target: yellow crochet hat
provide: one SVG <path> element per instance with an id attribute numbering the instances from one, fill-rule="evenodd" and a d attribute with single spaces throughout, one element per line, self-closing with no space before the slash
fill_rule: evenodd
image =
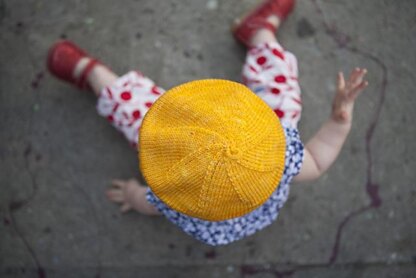
<path id="1" fill-rule="evenodd" d="M 194 81 L 177 86 L 168 91 L 155 102 L 145 116 L 140 131 L 139 153 L 140 167 L 144 177 L 153 192 L 167 205 L 173 209 L 189 216 L 211 221 L 220 221 L 241 216 L 250 212 L 265 202 L 277 187 L 283 174 L 285 154 L 285 138 L 283 129 L 277 116 L 263 101 L 244 85 L 226 80 L 208 79 Z"/>

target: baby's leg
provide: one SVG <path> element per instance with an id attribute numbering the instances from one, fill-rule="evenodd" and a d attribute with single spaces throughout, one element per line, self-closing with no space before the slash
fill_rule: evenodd
<path id="1" fill-rule="evenodd" d="M 141 125 L 143 117 L 150 107 L 164 91 L 164 90 L 156 86 L 153 81 L 136 71 L 131 71 L 123 76 L 119 77 L 105 66 L 97 65 L 93 69 L 87 78 L 88 84 L 91 87 L 98 98 L 97 109 L 99 114 L 107 118 L 110 123 L 122 132 L 132 147 L 136 148 L 138 141 L 138 131 Z M 117 203 L 123 203 L 121 210 L 124 212 L 133 208 L 145 215 L 160 215 L 159 210 L 147 201 L 146 196 L 149 189 L 142 186 L 134 179 L 127 181 L 113 181 L 113 185 L 120 187 L 107 190 L 107 195 L 110 200 Z M 80 61 L 75 70 L 75 75 L 82 71 L 83 63 L 88 64 L 88 57 L 86 62 Z M 134 191 L 135 195 L 130 193 Z"/>
<path id="2" fill-rule="evenodd" d="M 142 119 L 152 104 L 165 91 L 156 86 L 153 81 L 136 71 L 132 71 L 123 76 L 119 77 L 107 67 L 98 63 L 92 68 L 87 77 L 87 83 L 98 98 L 97 109 L 99 114 L 107 118 L 110 123 L 122 132 L 132 146 L 136 148 L 138 141 L 138 131 L 141 125 Z M 75 79 L 79 79 L 89 62 L 91 58 L 85 56 L 75 65 L 74 74 Z"/>
<path id="3" fill-rule="evenodd" d="M 132 146 L 136 148 L 138 141 L 138 131 L 141 125 L 143 117 L 153 103 L 164 91 L 164 90 L 156 86 L 154 82 L 139 72 L 133 71 L 121 77 L 118 76 L 108 68 L 100 63 L 96 64 L 91 64 L 91 58 L 87 54 L 76 63 L 73 72 L 73 79 L 78 81 L 86 77 L 86 83 L 93 91 L 98 98 L 97 109 L 99 114 L 107 118 L 110 123 L 122 132 Z M 52 68 L 57 72 L 57 76 L 64 80 L 69 79 L 60 77 L 62 68 L 68 71 L 62 64 L 73 59 L 75 55 L 80 55 L 81 50 L 76 49 L 76 46 L 65 46 L 70 50 L 64 49 L 57 53 L 53 51 L 51 56 L 58 65 L 53 65 L 58 69 Z M 91 69 L 87 68 L 92 65 Z M 68 54 L 68 51 L 73 51 Z"/>
<path id="4" fill-rule="evenodd" d="M 281 120 L 285 124 L 296 127 L 300 117 L 302 108 L 301 104 L 300 91 L 298 80 L 298 68 L 296 58 L 292 53 L 284 50 L 277 40 L 275 34 L 269 30 L 265 29 L 259 29 L 251 39 L 251 45 L 255 45 L 247 53 L 246 61 L 243 68 L 243 82 L 269 105 Z M 279 17 L 271 16 L 267 19 L 273 26 L 279 26 L 280 22 Z"/>
<path id="5" fill-rule="evenodd" d="M 90 87 L 98 98 L 99 94 L 100 96 L 101 91 L 104 87 L 108 86 L 114 83 L 117 78 L 119 78 L 115 73 L 105 66 L 101 64 L 96 64 L 93 68 L 89 73 L 87 77 L 87 82 Z M 82 72 L 89 62 L 91 58 L 87 57 L 83 57 L 78 63 L 75 68 L 74 73 L 75 79 L 79 79 Z"/>
<path id="6" fill-rule="evenodd" d="M 285 51 L 278 42 L 276 40 L 272 41 L 259 43 L 248 51 L 243 71 L 243 82 L 250 88 L 271 107 L 283 123 L 296 127 L 301 115 L 301 101 L 300 88 L 298 82 L 298 71 L 296 58 L 292 53 Z"/>
<path id="7" fill-rule="evenodd" d="M 108 73 L 102 72 L 95 77 L 95 81 L 91 80 L 91 85 L 97 93 L 98 97 L 97 109 L 99 114 L 103 116 L 118 130 L 122 132 L 132 147 L 136 148 L 138 141 L 138 132 L 145 114 L 158 97 L 164 93 L 163 89 L 155 85 L 153 81 L 137 71 L 132 71 L 107 83 L 111 78 Z"/>

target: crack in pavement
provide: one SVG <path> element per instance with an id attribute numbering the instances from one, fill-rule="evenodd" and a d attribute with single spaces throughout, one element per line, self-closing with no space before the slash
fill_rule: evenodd
<path id="1" fill-rule="evenodd" d="M 37 182 L 35 173 L 30 166 L 30 156 L 34 155 L 35 162 L 39 160 L 43 157 L 39 154 L 34 154 L 33 153 L 33 145 L 29 140 L 23 152 L 24 162 L 24 168 L 29 175 L 31 187 L 32 189 L 30 195 L 26 198 L 22 200 L 11 200 L 8 205 L 7 212 L 8 218 L 3 221 L 8 220 L 15 232 L 24 244 L 29 253 L 36 265 L 38 276 L 40 278 L 46 278 L 46 273 L 45 269 L 38 258 L 33 247 L 29 243 L 18 226 L 14 213 L 28 205 L 35 197 L 37 195 L 39 186 Z M 40 97 L 39 92 L 34 95 L 34 100 L 32 105 L 33 109 L 30 109 L 31 113 L 29 116 L 30 121 L 28 127 L 30 139 L 33 128 L 35 112 L 39 109 Z M 28 53 L 29 63 L 36 72 L 38 63 L 30 53 Z M 39 85 L 39 83 L 44 76 L 42 68 L 42 71 L 38 72 L 35 79 L 36 85 Z M 35 92 L 35 90 L 38 86 L 33 86 L 33 81 L 31 84 L 32 92 Z M 5 7 L 4 1 L 0 1 L 1 8 Z M 17 24 L 19 28 L 23 27 L 22 23 L 20 22 Z M 29 45 L 28 38 L 26 37 L 26 44 Z"/>
<path id="2" fill-rule="evenodd" d="M 379 121 L 379 119 L 385 100 L 386 89 L 388 84 L 388 73 L 386 64 L 376 56 L 360 49 L 354 46 L 350 46 L 351 37 L 337 29 L 335 25 L 330 25 L 327 20 L 325 14 L 317 0 L 312 0 L 319 15 L 323 18 L 322 23 L 327 34 L 330 36 L 340 49 L 343 48 L 354 54 L 359 55 L 376 63 L 382 69 L 380 96 L 373 118 L 366 132 L 365 143 L 367 166 L 367 181 L 365 187 L 367 195 L 370 200 L 370 203 L 361 207 L 345 216 L 338 226 L 331 254 L 327 264 L 332 265 L 337 259 L 339 252 L 339 247 L 341 243 L 341 238 L 343 230 L 350 220 L 370 209 L 380 207 L 382 203 L 379 193 L 379 185 L 374 183 L 372 178 L 373 170 L 373 166 L 371 142 L 376 128 Z"/>
<path id="3" fill-rule="evenodd" d="M 8 217 L 3 220 L 6 225 L 10 225 L 21 240 L 24 244 L 30 255 L 35 263 L 37 269 L 37 273 L 39 278 L 46 278 L 47 274 L 45 269 L 40 262 L 33 248 L 29 243 L 18 226 L 14 214 L 16 211 L 20 210 L 29 204 L 35 197 L 37 195 L 39 186 L 37 182 L 35 173 L 33 171 L 30 166 L 30 157 L 33 155 L 36 161 L 40 155 L 34 153 L 33 148 L 31 143 L 27 143 L 23 153 L 25 170 L 26 170 L 30 178 L 32 188 L 31 192 L 29 196 L 23 200 L 13 200 L 9 203 L 8 208 Z M 74 188 L 83 196 L 87 203 L 90 207 L 94 219 L 97 224 L 96 226 L 98 227 L 99 219 L 97 211 L 93 205 L 90 197 L 82 188 L 75 184 Z M 102 266 L 101 258 L 102 248 L 101 244 L 99 244 L 98 247 L 97 265 L 97 269 L 96 273 L 95 278 L 99 278 L 101 276 Z M 97 234 L 99 233 L 97 227 Z"/>
<path id="4" fill-rule="evenodd" d="M 1 0 L 0 3 L 0 24 L 2 24 L 4 19 L 6 18 L 6 5 L 4 0 Z"/>
<path id="5" fill-rule="evenodd" d="M 99 234 L 99 219 L 97 211 L 93 205 L 92 199 L 90 197 L 80 186 L 74 184 L 73 188 L 75 188 L 82 195 L 83 195 L 86 202 L 89 205 L 92 212 L 93 217 L 95 221 L 97 229 L 96 232 L 98 236 Z M 100 278 L 103 266 L 102 268 L 102 262 L 101 258 L 102 250 L 102 246 L 99 240 L 98 241 L 98 256 L 96 256 L 97 260 L 97 262 L 96 269 L 97 267 L 96 273 L 94 277 L 96 278 Z"/>
<path id="6" fill-rule="evenodd" d="M 41 155 L 33 153 L 33 146 L 31 142 L 27 142 L 23 153 L 25 169 L 29 175 L 32 187 L 31 194 L 23 200 L 11 200 L 8 205 L 7 217 L 3 221 L 6 225 L 10 224 L 13 229 L 24 244 L 29 253 L 36 265 L 38 276 L 40 278 L 46 278 L 47 274 L 45 269 L 40 262 L 33 247 L 29 243 L 18 226 L 14 213 L 26 206 L 32 201 L 38 192 L 38 186 L 35 173 L 30 166 L 30 157 L 33 155 L 36 161 L 40 159 Z M 30 87 L 34 93 L 34 99 L 32 106 L 29 125 L 28 128 L 30 134 L 33 130 L 35 114 L 40 108 L 41 100 L 38 89 L 41 82 L 45 75 L 45 69 L 38 70 L 38 61 L 34 59 L 34 56 L 29 54 L 29 61 L 35 73 L 36 71 L 35 78 L 30 82 Z M 98 227 L 99 219 L 97 211 L 93 205 L 90 197 L 77 185 L 74 187 L 83 195 L 92 211 L 93 217 Z M 99 242 L 97 261 L 97 269 L 95 278 L 99 278 L 101 275 L 102 264 L 101 260 L 102 246 Z M 0 1 L 0 8 L 4 1 Z M 97 235 L 98 233 L 98 228 L 97 229 Z"/>
<path id="7" fill-rule="evenodd" d="M 26 170 L 29 175 L 32 187 L 31 193 L 26 199 L 18 201 L 11 201 L 8 206 L 8 213 L 11 225 L 13 229 L 18 236 L 24 244 L 36 265 L 38 276 L 40 278 L 46 278 L 46 273 L 44 268 L 41 264 L 34 250 L 19 228 L 15 219 L 14 212 L 18 211 L 30 203 L 36 195 L 38 191 L 38 186 L 35 175 L 30 168 L 29 161 L 29 157 L 32 152 L 32 147 L 31 143 L 28 143 L 24 151 L 24 155 L 25 167 Z"/>
<path id="8" fill-rule="evenodd" d="M 27 142 L 23 153 L 24 161 L 24 167 L 29 176 L 32 190 L 30 195 L 26 199 L 20 200 L 11 200 L 8 205 L 8 209 L 7 213 L 10 220 L 10 224 L 15 232 L 24 244 L 30 255 L 35 263 L 37 269 L 38 277 L 41 278 L 46 278 L 46 273 L 45 269 L 38 258 L 33 247 L 29 243 L 18 226 L 14 213 L 28 205 L 35 197 L 37 195 L 39 186 L 36 179 L 36 175 L 31 168 L 29 159 L 33 152 L 33 147 L 31 142 Z M 34 115 L 37 109 L 31 109 L 30 121 L 28 129 L 30 134 L 33 129 Z M 29 52 L 29 61 L 31 65 L 34 70 L 37 68 L 37 64 L 32 55 L 31 56 Z M 40 102 L 39 94 L 35 94 L 35 105 Z M 38 81 L 43 77 L 43 70 L 42 73 L 37 75 Z M 40 155 L 35 155 L 35 161 L 42 156 Z M 27 41 L 27 45 L 31 44 Z"/>

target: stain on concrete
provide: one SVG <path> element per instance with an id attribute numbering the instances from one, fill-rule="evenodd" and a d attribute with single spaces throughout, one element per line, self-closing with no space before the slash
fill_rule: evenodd
<path id="1" fill-rule="evenodd" d="M 306 38 L 314 36 L 315 32 L 316 32 L 314 27 L 311 24 L 306 18 L 301 18 L 297 23 L 297 29 L 296 27 L 297 35 L 300 38 Z"/>
<path id="2" fill-rule="evenodd" d="M 6 1 L 2 0 L 0 2 L 0 23 L 4 22 L 3 21 L 6 17 L 6 7 L 5 2 Z"/>
<path id="3" fill-rule="evenodd" d="M 39 86 L 41 82 L 44 77 L 44 73 L 45 72 L 42 71 L 38 72 L 33 80 L 32 79 L 31 85 L 32 89 L 38 89 Z"/>
<path id="4" fill-rule="evenodd" d="M 211 250 L 205 252 L 204 254 L 205 258 L 210 259 L 215 259 L 217 257 L 217 253 L 216 253 L 215 249 L 211 249 Z"/>
<path id="5" fill-rule="evenodd" d="M 351 38 L 350 36 L 342 32 L 334 25 L 329 24 L 325 19 L 326 17 L 322 8 L 316 0 L 312 0 L 318 13 L 322 19 L 322 23 L 326 32 L 336 43 L 339 48 L 345 48 L 353 54 L 361 56 L 376 63 L 380 68 L 382 72 L 381 83 L 381 87 L 378 101 L 373 118 L 366 132 L 365 143 L 367 166 L 367 181 L 365 185 L 366 193 L 370 200 L 370 204 L 361 207 L 351 212 L 342 219 L 338 226 L 332 250 L 328 263 L 330 265 L 334 263 L 337 259 L 342 238 L 341 238 L 343 230 L 350 220 L 372 208 L 377 208 L 381 206 L 382 202 L 379 193 L 379 185 L 373 182 L 372 173 L 373 175 L 372 142 L 375 128 L 377 127 L 382 109 L 384 105 L 386 90 L 388 82 L 388 77 L 387 67 L 385 63 L 377 57 L 372 54 L 358 48 L 354 46 L 350 46 Z"/>
<path id="6" fill-rule="evenodd" d="M 3 223 L 5 226 L 9 226 L 10 224 L 11 223 L 9 218 L 8 217 L 4 217 L 3 219 Z"/>
<path id="7" fill-rule="evenodd" d="M 240 272 L 241 278 L 244 278 L 249 276 L 263 274 L 261 275 L 267 274 L 272 275 L 276 278 L 279 278 L 292 277 L 296 270 L 291 269 L 293 270 L 281 271 L 277 270 L 273 267 L 266 265 L 267 266 L 259 265 L 242 265 L 240 268 Z"/>
<path id="8" fill-rule="evenodd" d="M 188 245 L 185 247 L 185 255 L 186 257 L 190 257 L 192 255 L 193 251 L 193 250 L 192 246 Z"/>

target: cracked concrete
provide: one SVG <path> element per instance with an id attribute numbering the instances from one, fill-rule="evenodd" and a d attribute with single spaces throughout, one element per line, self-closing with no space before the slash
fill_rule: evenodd
<path id="1" fill-rule="evenodd" d="M 65 38 L 73 40 L 121 73 L 137 67 L 166 89 L 192 79 L 211 77 L 239 80 L 244 51 L 230 36 L 229 23 L 257 1 L 252 0 L 142 1 L 88 1 L 2 0 L 0 4 L 0 131 L 0 160 L 2 193 L 0 197 L 0 277 L 350 277 L 416 277 L 416 225 L 413 219 L 416 206 L 415 142 L 416 131 L 412 126 L 412 119 L 416 116 L 413 92 L 416 84 L 413 66 L 416 62 L 416 3 L 412 1 L 375 0 L 359 1 L 299 0 L 295 11 L 279 32 L 279 41 L 298 56 L 304 107 L 300 129 L 303 140 L 310 137 L 328 115 L 337 69 L 348 71 L 358 65 L 369 68 L 370 87 L 356 104 L 354 127 L 338 160 L 326 175 L 315 183 L 293 186 L 290 198 L 278 219 L 271 227 L 237 243 L 217 248 L 206 246 L 185 235 L 163 218 L 151 218 L 132 213 L 121 216 L 114 205 L 107 202 L 103 193 L 111 178 L 138 176 L 136 156 L 118 133 L 96 115 L 94 98 L 52 78 L 45 70 L 46 50 L 56 39 Z"/>

